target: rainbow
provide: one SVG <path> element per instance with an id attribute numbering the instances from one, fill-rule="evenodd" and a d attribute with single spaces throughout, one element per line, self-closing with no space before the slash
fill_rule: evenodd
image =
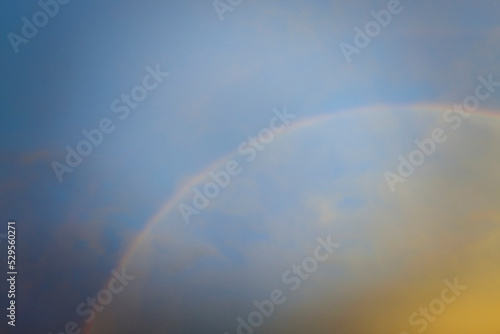
<path id="1" fill-rule="evenodd" d="M 145 239 L 154 227 L 158 224 L 187 196 L 192 188 L 208 179 L 209 172 L 222 168 L 225 163 L 230 159 L 238 155 L 237 151 L 233 151 L 220 158 L 192 177 L 182 186 L 177 191 L 173 196 L 169 198 L 166 202 L 148 221 L 143 229 L 135 239 L 129 248 L 119 262 L 116 268 L 120 268 L 125 267 L 138 247 Z M 312 117 L 293 122 L 277 135 L 281 137 L 289 134 L 297 130 L 343 115 L 362 112 L 377 112 L 398 109 L 413 111 L 434 112 L 441 113 L 450 108 L 450 106 L 444 105 L 432 105 L 420 104 L 411 106 L 405 105 L 383 105 L 339 111 L 332 113 L 325 113 Z M 482 109 L 472 113 L 486 117 L 500 117 L 500 112 L 486 109 Z M 84 328 L 84 334 L 91 334 L 92 322 Z M 109 283 L 110 277 L 104 286 L 105 288 Z"/>

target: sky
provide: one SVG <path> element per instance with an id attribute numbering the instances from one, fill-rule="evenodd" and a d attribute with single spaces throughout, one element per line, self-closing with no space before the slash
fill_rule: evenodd
<path id="1" fill-rule="evenodd" d="M 255 311 L 254 300 L 269 299 L 276 288 L 286 297 L 254 332 L 276 333 L 321 332 L 344 333 L 499 333 L 497 283 L 500 256 L 498 152 L 500 93 L 499 3 L 488 1 L 415 0 L 387 1 L 276 1 L 236 0 L 175 2 L 30 0 L 2 4 L 0 147 L 0 248 L 7 277 L 8 221 L 16 221 L 16 310 L 15 327 L 4 317 L 0 331 L 10 333 L 161 333 L 238 333 L 238 321 Z M 329 235 L 339 248 L 318 251 L 328 258 L 293 290 L 282 278 L 294 264 L 302 264 Z M 418 308 L 428 307 L 455 278 L 466 287 L 453 303 L 441 302 L 447 310 L 426 319 Z M 415 140 L 435 147 L 408 176 L 399 164 L 419 148 Z M 2 309 L 9 306 L 8 284 L 0 284 Z M 470 101 L 479 101 L 473 113 L 456 109 Z M 86 298 L 96 298 L 100 304 L 91 312 Z M 207 189 L 217 194 L 205 200 Z"/>

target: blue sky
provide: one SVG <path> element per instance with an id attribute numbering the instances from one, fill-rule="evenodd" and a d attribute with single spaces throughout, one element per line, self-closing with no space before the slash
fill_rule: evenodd
<path id="1" fill-rule="evenodd" d="M 245 170 L 190 227 L 163 216 L 157 232 L 160 244 L 165 242 L 166 276 L 152 278 L 153 266 L 137 285 L 169 279 L 170 265 L 183 277 L 204 292 L 214 283 L 221 295 L 235 293 L 237 297 L 218 300 L 229 308 L 247 307 L 256 291 L 265 291 L 274 284 L 270 274 L 245 291 L 235 292 L 242 283 L 232 283 L 223 273 L 235 271 L 242 282 L 252 281 L 251 271 L 271 269 L 284 270 L 289 263 L 302 259 L 319 232 L 329 232 L 321 223 L 329 219 L 333 202 L 346 222 L 378 212 L 371 205 L 380 206 L 372 177 L 382 169 L 397 165 L 397 156 L 413 150 L 413 140 L 425 137 L 435 125 L 443 125 L 436 113 L 415 112 L 411 106 L 426 105 L 443 110 L 474 93 L 480 75 L 500 81 L 498 3 L 487 1 L 401 1 L 402 11 L 348 63 L 339 46 L 342 42 L 354 44 L 355 29 L 374 19 L 369 12 L 387 9 L 388 1 L 244 1 L 220 19 L 211 1 L 174 2 L 170 1 L 69 1 L 26 43 L 14 47 L 7 34 L 22 35 L 23 17 L 31 21 L 40 8 L 36 0 L 4 3 L 0 21 L 2 65 L 0 75 L 2 81 L 0 129 L 0 223 L 15 219 L 19 230 L 19 331 L 59 332 L 69 320 L 84 323 L 74 310 L 77 305 L 106 285 L 111 273 L 155 214 L 199 173 L 224 156 L 237 158 Z M 471 159 L 495 162 L 492 139 L 499 133 L 497 125 L 472 118 L 440 156 L 430 159 L 426 180 L 435 180 L 433 171 L 460 155 L 471 169 L 478 168 Z M 339 116 L 332 126 L 334 133 L 316 123 L 288 132 L 259 155 L 256 163 L 247 163 L 235 153 L 239 144 L 269 125 L 275 108 L 293 113 L 297 124 L 325 114 L 350 114 L 378 106 L 406 106 L 360 112 L 360 117 Z M 64 173 L 60 183 L 53 162 L 65 163 L 67 145 L 74 149 L 85 138 L 81 131 L 96 129 L 103 119 L 109 119 L 114 128 L 71 173 Z M 122 120 L 110 105 L 124 94 L 129 94 L 150 75 L 147 67 L 170 73 Z M 500 104 L 500 94 L 495 93 L 480 105 L 496 114 Z M 147 247 L 155 243 L 147 237 L 133 259 L 158 255 Z M 403 187 L 393 205 L 415 201 L 407 194 L 420 188 Z M 473 194 L 495 194 L 486 181 L 477 181 Z M 179 314 L 166 321 L 185 329 L 186 320 Z M 301 243 L 286 256 L 287 243 L 279 235 Z M 118 331 L 119 326 L 103 314 L 99 320 Z M 189 284 L 174 298 L 189 300 Z M 192 278 L 198 271 L 207 274 L 201 285 Z M 303 223 L 303 219 L 318 219 L 319 228 Z M 415 213 L 418 209 L 401 204 L 398 210 Z M 217 293 L 207 292 L 205 302 L 217 300 Z M 166 284 L 165 291 L 175 291 L 178 283 Z M 452 146 L 467 143 L 466 138 L 478 136 L 469 146 Z M 452 175 L 467 175 L 466 171 L 453 169 Z M 289 161 L 289 170 L 275 171 Z M 320 162 L 333 167 L 315 169 Z M 463 187 L 473 187 L 474 181 L 465 182 Z M 483 209 L 479 200 L 472 209 Z M 279 231 L 288 226 L 290 235 Z M 213 328 L 224 327 L 221 319 Z M 284 249 L 274 252 L 275 243 Z M 318 152 L 306 159 L 306 152 Z M 295 214 L 297 220 L 284 223 Z M 189 191 L 181 197 L 189 201 Z M 147 298 L 134 301 L 147 304 Z M 475 151 L 477 158 L 465 153 Z"/>

